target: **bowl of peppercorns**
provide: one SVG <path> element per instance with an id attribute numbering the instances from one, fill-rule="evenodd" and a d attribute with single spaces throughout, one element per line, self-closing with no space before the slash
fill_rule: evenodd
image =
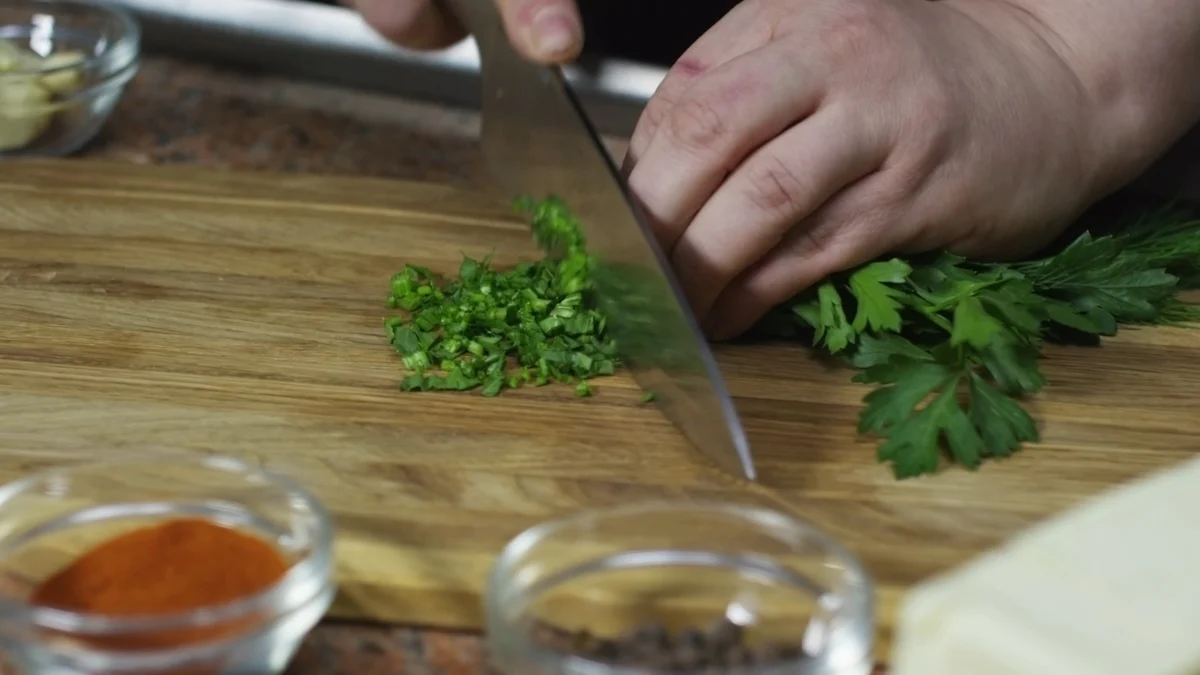
<path id="1" fill-rule="evenodd" d="M 851 551 L 811 524 L 788 514 L 753 506 L 730 504 L 648 503 L 579 512 L 535 526 L 514 538 L 500 555 L 490 574 L 485 601 L 489 654 L 495 669 L 503 674 L 562 673 L 585 675 L 766 674 L 868 675 L 873 668 L 874 622 L 874 582 Z"/>

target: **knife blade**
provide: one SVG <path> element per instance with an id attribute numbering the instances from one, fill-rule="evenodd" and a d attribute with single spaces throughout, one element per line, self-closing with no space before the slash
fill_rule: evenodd
<path id="1" fill-rule="evenodd" d="M 482 147 L 490 172 L 511 194 L 542 198 L 554 195 L 563 201 L 579 222 L 590 255 L 596 258 L 595 293 L 621 357 L 640 387 L 653 393 L 660 410 L 696 448 L 732 474 L 754 481 L 756 469 L 744 429 L 715 360 L 675 276 L 625 182 L 559 67 L 535 65 L 521 57 L 509 43 L 494 0 L 443 0 L 474 37 L 480 53 L 482 88 Z"/>

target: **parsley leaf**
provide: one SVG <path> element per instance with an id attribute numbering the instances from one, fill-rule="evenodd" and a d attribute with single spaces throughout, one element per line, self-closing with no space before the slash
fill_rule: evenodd
<path id="1" fill-rule="evenodd" d="M 992 457 L 1009 456 L 1025 442 L 1038 440 L 1038 431 L 1032 418 L 1014 399 L 1003 394 L 976 373 L 969 373 L 968 378 L 970 402 L 969 418 L 983 440 L 983 456 Z"/>
<path id="2" fill-rule="evenodd" d="M 920 361 L 933 360 L 928 351 L 919 347 L 904 337 L 890 333 L 874 334 L 868 333 L 862 335 L 857 348 L 850 358 L 850 362 L 855 368 L 865 369 L 884 364 L 896 357 Z"/>
<path id="3" fill-rule="evenodd" d="M 953 315 L 953 326 L 950 339 L 952 345 L 966 344 L 977 349 L 982 349 L 986 347 L 1002 332 L 1003 328 L 999 322 L 989 315 L 978 298 L 974 296 L 969 296 L 961 299 L 956 303 Z"/>
<path id="4" fill-rule="evenodd" d="M 907 295 L 893 286 L 905 282 L 912 269 L 908 264 L 898 259 L 891 260 L 871 263 L 854 272 L 849 278 L 849 289 L 857 300 L 857 309 L 852 327 L 855 332 L 860 333 L 869 326 L 874 331 L 900 332 L 902 324 L 902 319 L 899 311 L 902 306 L 898 299 Z"/>
<path id="5" fill-rule="evenodd" d="M 881 461 L 891 461 L 896 478 L 907 478 L 934 472 L 938 467 L 940 455 L 940 442 L 944 436 L 954 458 L 961 464 L 972 469 L 979 465 L 983 445 L 978 433 L 958 403 L 956 397 L 956 387 L 948 386 L 927 406 L 905 419 L 892 430 L 878 449 L 878 456 Z"/>
<path id="6" fill-rule="evenodd" d="M 913 414 L 915 408 L 931 394 L 956 382 L 959 374 L 938 363 L 917 361 L 881 365 L 865 371 L 855 380 L 864 383 L 881 383 L 885 385 L 867 394 L 864 399 L 865 406 L 861 414 L 858 428 L 860 433 L 876 432 L 886 436 Z"/>
<path id="7" fill-rule="evenodd" d="M 577 396 L 591 396 L 590 378 L 614 374 L 618 363 L 615 343 L 606 333 L 606 320 L 590 299 L 592 263 L 575 220 L 560 201 L 551 199 L 535 203 L 525 200 L 518 205 L 530 215 L 534 240 L 557 255 L 501 271 L 493 269 L 489 259 L 462 258 L 456 279 L 440 281 L 427 269 L 409 265 L 391 279 L 388 305 L 403 314 L 385 319 L 386 336 L 410 372 L 399 384 L 406 391 L 464 390 L 478 389 L 483 396 L 496 396 L 505 389 L 556 382 L 575 383 Z"/>
<path id="8" fill-rule="evenodd" d="M 1152 213 L 1097 237 L 1086 231 L 1056 254 L 1020 263 L 977 263 L 946 252 L 876 261 L 828 277 L 770 312 L 758 326 L 760 335 L 791 340 L 809 337 L 812 345 L 861 370 L 853 381 L 874 386 L 864 397 L 857 430 L 880 438 L 877 454 L 900 479 L 936 472 L 944 457 L 971 470 L 988 458 L 1007 457 L 1038 437 L 1038 428 L 1020 401 L 1048 384 L 1039 366 L 1042 344 L 1073 333 L 1093 337 L 1114 335 L 1121 324 L 1200 322 L 1200 308 L 1179 298 L 1180 290 L 1200 288 L 1200 220 L 1178 210 Z M 506 270 L 493 270 L 489 259 L 463 258 L 456 280 L 438 280 L 429 269 L 409 265 L 391 279 L 388 306 L 399 313 L 384 320 L 386 336 L 409 372 L 399 384 L 404 391 L 478 390 L 487 397 L 528 384 L 573 383 L 576 396 L 592 395 L 592 378 L 613 374 L 620 366 L 615 342 L 607 334 L 608 322 L 593 293 L 595 267 L 577 222 L 560 200 L 520 198 L 516 205 L 529 219 L 533 239 L 547 257 Z M 654 401 L 655 393 L 646 391 L 640 402 Z"/>
<path id="9" fill-rule="evenodd" d="M 832 353 L 840 352 L 853 342 L 855 337 L 855 332 L 848 320 L 843 307 L 841 296 L 836 286 L 831 282 L 826 282 L 819 285 L 817 290 L 818 304 L 818 321 L 815 325 L 816 331 L 816 339 L 823 342 L 827 349 Z"/>

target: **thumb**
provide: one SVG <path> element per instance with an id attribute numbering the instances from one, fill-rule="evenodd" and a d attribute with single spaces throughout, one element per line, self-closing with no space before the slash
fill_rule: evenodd
<path id="1" fill-rule="evenodd" d="M 575 59 L 582 49 L 584 37 L 581 18 L 574 0 L 497 0 L 509 38 L 517 51 L 530 60 L 541 63 L 564 63 Z"/>
<path id="2" fill-rule="evenodd" d="M 408 48 L 422 50 L 443 48 L 453 44 L 465 36 L 465 32 L 454 17 L 442 11 L 433 3 L 428 0 L 340 0 L 360 12 L 365 22 L 378 33 L 387 39 Z"/>

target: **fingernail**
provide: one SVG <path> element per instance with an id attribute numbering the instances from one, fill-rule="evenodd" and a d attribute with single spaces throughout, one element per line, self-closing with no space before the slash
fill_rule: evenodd
<path id="1" fill-rule="evenodd" d="M 580 37 L 580 26 L 569 13 L 557 7 L 549 6 L 539 9 L 534 15 L 531 22 L 531 34 L 534 49 L 542 58 L 553 59 L 571 55 L 576 50 Z"/>

